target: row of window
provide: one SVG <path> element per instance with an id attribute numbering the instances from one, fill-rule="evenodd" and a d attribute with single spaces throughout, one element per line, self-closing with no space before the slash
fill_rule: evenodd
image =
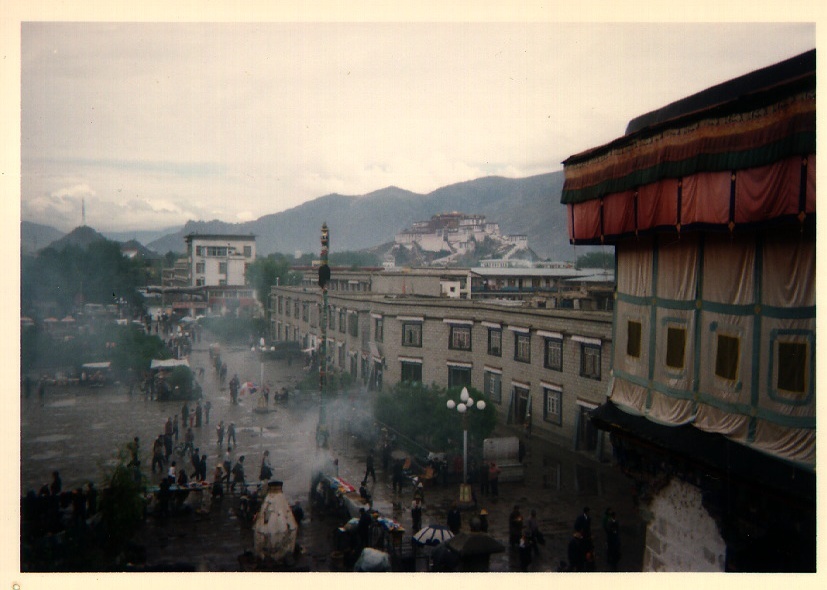
<path id="1" fill-rule="evenodd" d="M 234 247 L 222 246 L 195 246 L 195 255 L 203 257 L 227 257 L 228 255 L 232 255 L 236 253 L 236 249 Z M 243 246 L 243 253 L 244 257 L 248 258 L 252 257 L 252 246 Z"/>
<path id="2" fill-rule="evenodd" d="M 601 380 L 601 346 L 594 344 L 581 343 L 581 363 L 580 372 L 581 376 Z M 563 371 L 563 338 L 543 337 L 543 351 L 544 367 L 556 371 Z M 471 351 L 471 326 L 450 325 L 448 349 Z M 531 363 L 531 333 L 513 332 L 514 336 L 513 349 L 515 362 Z M 402 347 L 422 347 L 422 322 L 404 322 L 402 326 Z M 488 328 L 488 355 L 501 357 L 503 336 L 501 328 Z M 377 331 L 381 320 L 377 319 Z"/>
<path id="3" fill-rule="evenodd" d="M 789 340 L 779 339 L 775 342 L 778 367 L 775 377 L 775 387 L 780 392 L 788 392 L 794 394 L 805 394 L 807 389 L 808 361 L 810 355 L 808 343 L 791 339 Z M 732 382 L 737 382 L 739 378 L 741 347 L 741 336 L 717 332 L 715 346 L 714 374 L 721 379 Z M 686 356 L 687 331 L 685 327 L 677 326 L 666 326 L 666 345 L 665 366 L 672 371 L 680 371 L 685 368 Z M 626 353 L 629 357 L 640 359 L 641 355 L 643 337 L 642 332 L 642 322 L 628 319 Z"/>
<path id="4" fill-rule="evenodd" d="M 562 388 L 556 387 L 542 386 L 543 398 L 542 405 L 543 411 L 542 420 L 561 427 L 563 422 L 562 401 Z M 503 404 L 502 385 L 502 376 L 500 372 L 486 370 L 484 380 L 484 392 L 487 399 L 494 403 Z M 471 386 L 471 367 L 448 365 L 448 387 Z M 401 382 L 422 382 L 422 362 L 400 361 Z M 529 388 L 513 385 L 512 394 L 514 400 L 529 400 Z M 519 416 L 520 421 L 523 416 Z"/>

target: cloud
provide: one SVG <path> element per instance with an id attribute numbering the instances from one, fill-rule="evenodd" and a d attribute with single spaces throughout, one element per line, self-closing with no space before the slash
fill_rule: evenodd
<path id="1" fill-rule="evenodd" d="M 96 193 L 86 182 L 69 187 L 64 187 L 56 190 L 51 193 L 51 197 L 60 198 L 71 197 L 73 198 L 90 196 L 94 196 Z"/>

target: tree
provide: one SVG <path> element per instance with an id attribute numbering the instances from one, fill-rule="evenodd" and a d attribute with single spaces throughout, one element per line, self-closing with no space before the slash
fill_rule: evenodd
<path id="1" fill-rule="evenodd" d="M 612 247 L 612 252 L 600 251 L 592 251 L 578 257 L 576 262 L 576 266 L 578 269 L 585 268 L 608 269 L 614 269 L 614 252 Z"/>
<path id="2" fill-rule="evenodd" d="M 99 507 L 107 535 L 107 551 L 115 560 L 139 528 L 143 519 L 145 504 L 142 488 L 144 484 L 140 466 L 131 465 L 131 455 L 125 445 L 118 453 L 116 464 L 105 477 L 106 482 L 101 492 Z"/>
<path id="3" fill-rule="evenodd" d="M 461 388 L 456 387 L 447 390 L 434 386 L 428 387 L 418 383 L 399 382 L 391 392 L 380 392 L 375 400 L 374 413 L 375 418 L 402 435 L 433 450 L 457 450 L 461 447 L 462 431 L 461 419 L 456 410 L 449 410 L 446 406 L 448 399 L 458 400 Z M 497 422 L 497 412 L 493 405 L 486 400 L 486 408 L 481 411 L 476 410 L 469 411 L 467 415 L 469 438 L 481 445 L 483 440 L 493 432 Z M 485 395 L 473 388 L 469 388 L 469 394 L 475 400 L 485 400 Z"/>

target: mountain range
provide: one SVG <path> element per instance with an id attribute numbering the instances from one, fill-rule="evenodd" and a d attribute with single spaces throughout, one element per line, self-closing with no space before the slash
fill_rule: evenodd
<path id="1" fill-rule="evenodd" d="M 306 252 L 319 251 L 319 238 L 322 222 L 326 222 L 330 230 L 330 252 L 364 250 L 393 241 L 396 234 L 411 227 L 414 222 L 426 220 L 435 214 L 456 211 L 468 214 L 485 215 L 488 221 L 499 223 L 502 233 L 526 235 L 531 249 L 541 257 L 559 260 L 574 260 L 575 254 L 569 242 L 565 206 L 560 203 L 564 172 L 558 171 L 519 179 L 512 179 L 492 176 L 446 186 L 426 194 L 419 194 L 393 186 L 360 196 L 333 194 L 322 196 L 285 211 L 264 216 L 250 222 L 230 223 L 217 220 L 207 221 L 189 221 L 179 229 L 170 228 L 166 234 L 157 237 L 160 230 L 149 230 L 113 233 L 102 232 L 107 238 L 119 241 L 134 239 L 156 253 L 183 252 L 185 248 L 184 237 L 190 233 L 239 234 L 255 234 L 258 254 Z M 23 222 L 21 226 L 21 247 L 24 252 L 39 249 L 62 236 L 61 232 L 42 225 Z M 585 249 L 578 249 L 577 255 L 589 251 Z"/>

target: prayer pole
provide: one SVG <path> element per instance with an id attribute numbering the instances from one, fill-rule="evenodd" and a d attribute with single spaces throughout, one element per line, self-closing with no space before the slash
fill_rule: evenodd
<path id="1" fill-rule="evenodd" d="M 321 341 L 319 349 L 319 377 L 320 399 L 319 422 L 317 428 L 317 445 L 324 448 L 327 446 L 328 430 L 327 431 L 325 400 L 327 391 L 327 345 L 328 307 L 328 295 L 327 284 L 330 278 L 330 269 L 328 264 L 329 242 L 329 231 L 325 221 L 321 229 L 321 262 L 319 268 L 318 283 L 322 292 L 322 303 L 320 323 L 321 327 Z"/>

